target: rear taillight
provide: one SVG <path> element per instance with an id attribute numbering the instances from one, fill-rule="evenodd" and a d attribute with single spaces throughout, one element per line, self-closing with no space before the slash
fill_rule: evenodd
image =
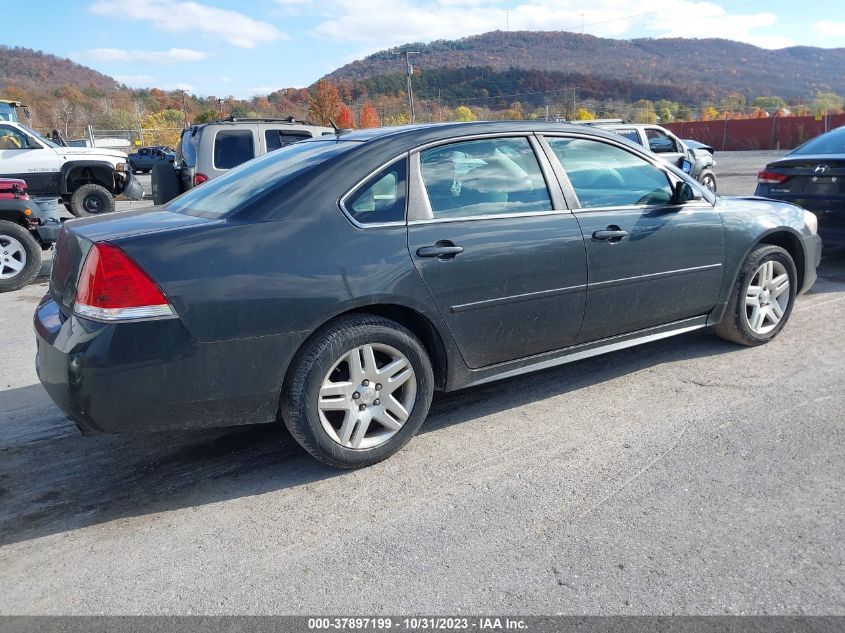
<path id="1" fill-rule="evenodd" d="M 193 185 L 196 186 L 204 183 L 209 180 L 208 176 L 202 173 L 196 173 L 193 178 Z"/>
<path id="2" fill-rule="evenodd" d="M 78 283 L 74 308 L 74 313 L 80 317 L 102 321 L 116 321 L 171 317 L 175 316 L 165 296 L 153 280 L 121 249 L 108 243 L 100 243 L 93 245 L 86 258 Z"/>
<path id="3" fill-rule="evenodd" d="M 758 180 L 758 183 L 765 184 L 775 184 L 782 183 L 790 177 L 787 175 L 781 174 L 768 171 L 764 170 L 759 172 L 757 176 Z"/>

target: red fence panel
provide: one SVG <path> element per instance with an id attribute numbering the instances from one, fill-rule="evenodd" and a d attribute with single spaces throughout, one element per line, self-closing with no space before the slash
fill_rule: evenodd
<path id="1" fill-rule="evenodd" d="M 721 151 L 776 149 L 791 149 L 829 129 L 845 125 L 845 114 L 840 115 L 830 115 L 824 120 L 816 120 L 814 116 L 757 118 L 753 119 L 734 119 L 669 123 L 665 126 L 679 137 L 692 139 L 708 144 Z"/>

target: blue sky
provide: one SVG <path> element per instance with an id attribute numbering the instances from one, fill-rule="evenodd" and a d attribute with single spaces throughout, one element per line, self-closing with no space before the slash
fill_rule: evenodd
<path id="1" fill-rule="evenodd" d="M 88 65 L 133 87 L 184 88 L 199 95 L 248 97 L 281 88 L 307 86 L 335 68 L 375 51 L 411 41 L 457 38 L 493 30 L 576 30 L 603 37 L 724 37 L 771 48 L 798 45 L 845 47 L 845 11 L 833 11 L 836 1 L 748 0 L 525 0 L 521 2 L 465 0 L 403 0 L 399 2 L 372 0 L 143 0 L 41 0 L 27 5 L 27 28 L 5 30 L 1 43 L 35 48 Z"/>

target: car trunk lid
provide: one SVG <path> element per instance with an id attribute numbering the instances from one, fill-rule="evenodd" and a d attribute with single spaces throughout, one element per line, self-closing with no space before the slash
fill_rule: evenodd
<path id="1" fill-rule="evenodd" d="M 784 158 L 766 166 L 765 172 L 785 177 L 783 181 L 772 185 L 776 188 L 778 193 L 803 194 L 814 196 L 824 196 L 845 194 L 845 158 L 826 155 L 793 155 Z"/>
<path id="2" fill-rule="evenodd" d="M 140 210 L 125 213 L 73 221 L 65 223 L 57 241 L 49 288 L 49 292 L 52 298 L 59 306 L 64 316 L 69 316 L 73 309 L 78 279 L 88 253 L 94 243 L 104 241 L 110 242 L 135 235 L 177 230 L 217 222 L 212 220 L 163 211 Z"/>

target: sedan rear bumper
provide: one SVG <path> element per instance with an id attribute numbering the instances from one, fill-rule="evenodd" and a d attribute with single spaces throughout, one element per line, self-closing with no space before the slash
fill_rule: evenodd
<path id="1" fill-rule="evenodd" d="M 272 358 L 281 352 L 277 341 L 266 338 L 204 343 L 191 338 L 179 319 L 116 324 L 98 323 L 73 316 L 66 318 L 48 294 L 39 305 L 34 318 L 37 346 L 36 366 L 40 381 L 56 404 L 84 433 L 116 433 L 212 427 L 272 422 L 276 420 L 283 368 L 274 369 Z"/>

